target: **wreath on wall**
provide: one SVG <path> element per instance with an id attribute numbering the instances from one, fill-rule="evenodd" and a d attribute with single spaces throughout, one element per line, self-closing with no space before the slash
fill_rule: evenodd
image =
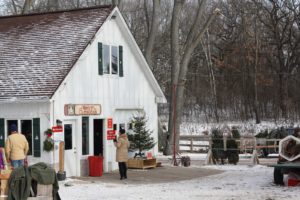
<path id="1" fill-rule="evenodd" d="M 46 138 L 43 143 L 43 149 L 44 151 L 49 152 L 53 150 L 54 148 L 54 142 L 52 138 L 51 139 L 52 134 L 52 130 L 50 129 L 48 129 L 44 132 L 46 136 Z"/>

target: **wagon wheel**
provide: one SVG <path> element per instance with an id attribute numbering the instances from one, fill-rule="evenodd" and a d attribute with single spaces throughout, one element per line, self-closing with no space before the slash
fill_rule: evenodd
<path id="1" fill-rule="evenodd" d="M 274 167 L 274 183 L 279 185 L 283 185 L 284 184 L 283 179 L 283 174 L 280 168 Z"/>

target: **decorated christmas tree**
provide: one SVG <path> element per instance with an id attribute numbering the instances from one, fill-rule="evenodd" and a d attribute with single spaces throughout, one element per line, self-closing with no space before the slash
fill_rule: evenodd
<path id="1" fill-rule="evenodd" d="M 130 142 L 130 150 L 138 151 L 139 152 L 135 154 L 135 157 L 139 156 L 140 157 L 144 157 L 144 153 L 143 152 L 144 150 L 148 150 L 154 147 L 155 145 L 154 139 L 150 136 L 153 131 L 148 130 L 146 125 L 147 121 L 145 114 L 140 114 L 136 116 L 134 116 L 131 120 L 131 122 L 133 126 L 133 133 L 129 133 L 128 136 L 128 138 Z"/>

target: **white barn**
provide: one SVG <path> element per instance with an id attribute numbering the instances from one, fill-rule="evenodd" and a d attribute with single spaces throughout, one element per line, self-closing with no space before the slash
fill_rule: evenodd
<path id="1" fill-rule="evenodd" d="M 114 130 L 118 131 L 121 126 L 128 130 L 130 118 L 138 112 L 145 112 L 148 119 L 148 128 L 153 130 L 153 137 L 157 143 L 158 121 L 157 103 L 166 103 L 165 96 L 160 88 L 118 9 L 119 8 L 108 6 L 98 7 L 48 13 L 0 17 L 0 146 L 4 146 L 10 124 L 14 123 L 18 125 L 18 130 L 26 136 L 30 145 L 29 164 L 41 161 L 50 163 L 57 167 L 58 159 L 58 151 L 51 153 L 43 152 L 43 142 L 46 137 L 44 131 L 60 124 L 63 128 L 63 132 L 54 133 L 55 147 L 59 141 L 65 141 L 65 169 L 68 176 L 83 176 L 88 174 L 87 163 L 88 156 L 101 154 L 104 158 L 103 167 L 105 173 L 118 168 L 115 159 L 115 148 L 110 136 Z M 157 144 L 152 151 L 155 156 L 158 151 Z"/>

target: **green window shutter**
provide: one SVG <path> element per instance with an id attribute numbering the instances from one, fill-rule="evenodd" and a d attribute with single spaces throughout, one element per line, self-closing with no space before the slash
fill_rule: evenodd
<path id="1" fill-rule="evenodd" d="M 2 117 L 0 120 L 0 147 L 4 147 L 5 145 L 5 127 L 4 124 L 5 126 L 5 121 Z"/>
<path id="2" fill-rule="evenodd" d="M 98 73 L 99 75 L 103 75 L 103 62 L 102 47 L 102 43 L 98 43 Z"/>
<path id="3" fill-rule="evenodd" d="M 41 142 L 40 137 L 41 137 L 40 132 L 40 118 L 33 118 L 33 138 L 34 142 L 33 149 L 33 153 L 34 157 L 40 157 L 41 155 L 41 147 L 40 140 Z"/>
<path id="4" fill-rule="evenodd" d="M 121 46 L 119 46 L 119 76 L 122 77 L 124 76 L 123 67 L 123 47 Z"/>

